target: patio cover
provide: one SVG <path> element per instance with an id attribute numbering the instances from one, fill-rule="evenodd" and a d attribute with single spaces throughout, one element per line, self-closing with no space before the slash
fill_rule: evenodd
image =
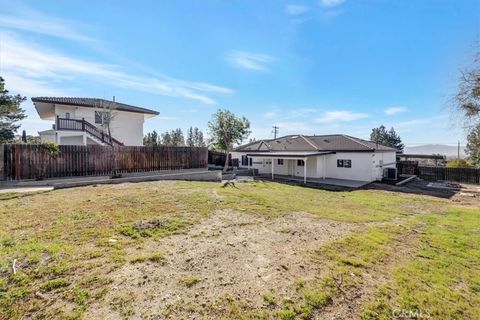
<path id="1" fill-rule="evenodd" d="M 266 152 L 246 153 L 247 157 L 258 157 L 272 159 L 295 159 L 304 161 L 304 183 L 307 184 L 307 161 L 308 157 L 321 156 L 332 154 L 336 153 L 332 151 L 308 151 L 282 152 L 278 151 L 276 152 Z M 272 180 L 274 180 L 274 164 L 272 160 L 271 169 Z"/>

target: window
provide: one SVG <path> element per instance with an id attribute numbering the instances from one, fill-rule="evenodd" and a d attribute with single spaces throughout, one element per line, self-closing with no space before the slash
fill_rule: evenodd
<path id="1" fill-rule="evenodd" d="M 109 113 L 107 112 L 95 111 L 95 123 L 97 124 L 101 124 L 108 123 Z"/>
<path id="2" fill-rule="evenodd" d="M 337 159 L 337 167 L 351 168 L 351 160 L 343 159 Z"/>
<path id="3" fill-rule="evenodd" d="M 65 118 L 68 119 L 70 119 L 70 113 L 68 112 L 65 113 Z"/>
<path id="4" fill-rule="evenodd" d="M 249 162 L 249 166 L 252 166 L 252 158 L 248 158 Z"/>
<path id="5" fill-rule="evenodd" d="M 284 164 L 284 160 L 282 159 L 277 159 L 277 165 L 283 165 Z"/>
<path id="6" fill-rule="evenodd" d="M 244 166 L 248 166 L 249 160 L 248 162 L 249 158 L 246 155 L 242 155 L 241 160 L 241 165 Z"/>
<path id="7" fill-rule="evenodd" d="M 297 160 L 297 166 L 305 166 L 305 164 L 304 160 Z"/>

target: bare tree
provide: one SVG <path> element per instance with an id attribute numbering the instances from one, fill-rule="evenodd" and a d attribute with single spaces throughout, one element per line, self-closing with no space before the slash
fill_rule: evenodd
<path id="1" fill-rule="evenodd" d="M 473 64 L 469 68 L 460 71 L 460 76 L 457 94 L 453 97 L 453 105 L 458 114 L 462 115 L 467 128 L 471 128 L 480 122 L 480 52 L 476 54 Z"/>
<path id="2" fill-rule="evenodd" d="M 122 176 L 119 172 L 118 168 L 118 164 L 116 152 L 115 142 L 112 136 L 112 123 L 116 116 L 116 111 L 117 105 L 115 101 L 115 96 L 112 101 L 102 99 L 98 99 L 96 105 L 100 111 L 96 111 L 95 118 L 100 117 L 100 127 L 102 131 L 107 137 L 107 144 L 110 148 L 111 172 L 111 178 L 118 178 Z"/>

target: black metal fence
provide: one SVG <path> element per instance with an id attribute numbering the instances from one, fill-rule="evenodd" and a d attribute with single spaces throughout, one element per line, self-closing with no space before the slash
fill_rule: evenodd
<path id="1" fill-rule="evenodd" d="M 480 169 L 474 168 L 458 168 L 442 167 L 438 167 L 418 166 L 418 176 L 423 179 L 429 181 L 437 181 L 441 180 L 467 183 L 480 184 Z"/>
<path id="2" fill-rule="evenodd" d="M 450 181 L 467 183 L 480 184 L 480 168 L 457 168 L 433 166 L 419 166 L 417 161 L 401 161 L 397 163 L 398 174 L 403 174 L 416 175 L 427 181 Z"/>
<path id="3" fill-rule="evenodd" d="M 224 166 L 225 164 L 226 158 L 226 154 L 222 152 L 219 152 L 208 150 L 208 163 L 209 165 Z"/>

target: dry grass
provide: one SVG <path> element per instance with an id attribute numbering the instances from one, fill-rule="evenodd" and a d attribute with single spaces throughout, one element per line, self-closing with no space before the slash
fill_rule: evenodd
<path id="1" fill-rule="evenodd" d="M 161 265 L 168 263 L 168 256 L 157 252 L 147 252 L 144 247 L 145 241 L 159 241 L 164 238 L 186 233 L 217 210 L 228 209 L 251 215 L 275 219 L 294 212 L 305 212 L 319 218 L 354 224 L 362 229 L 364 223 L 371 223 L 373 227 L 365 227 L 361 235 L 353 235 L 316 250 L 309 258 L 329 266 L 336 276 L 342 275 L 349 290 L 359 286 L 362 273 L 378 263 L 394 249 L 393 243 L 419 222 L 425 222 L 427 226 L 418 249 L 421 255 L 431 258 L 419 258 L 392 274 L 392 283 L 372 296 L 373 301 L 364 308 L 364 317 L 392 312 L 386 307 L 427 308 L 431 314 L 470 317 L 478 305 L 478 284 L 469 270 L 478 270 L 478 237 L 479 224 L 478 207 L 456 209 L 448 201 L 427 197 L 369 190 L 349 192 L 335 192 L 262 182 L 239 184 L 237 188 L 225 188 L 213 183 L 175 182 L 155 182 L 149 183 L 98 186 L 61 190 L 38 194 L 4 197 L 0 204 L 0 318 L 81 318 L 93 303 L 109 303 L 127 318 L 137 313 L 134 302 L 128 292 L 120 292 L 114 301 L 103 301 L 112 281 L 111 275 L 123 265 L 149 263 Z M 299 294 L 293 299 L 272 293 L 263 309 L 253 309 L 249 303 L 233 297 L 223 297 L 214 305 L 201 306 L 205 316 L 232 318 L 258 317 L 307 318 L 317 313 L 343 294 L 334 279 L 323 274 L 292 285 Z M 408 282 L 410 275 L 416 275 L 418 281 L 433 281 L 438 291 L 450 293 L 448 300 L 460 297 L 469 304 L 445 309 L 439 294 L 417 296 L 410 288 L 423 292 L 424 288 L 412 287 Z M 455 271 L 434 279 L 426 276 L 427 269 L 441 270 L 444 265 Z M 203 281 L 184 281 L 184 286 L 198 287 Z M 166 310 L 164 315 L 175 317 L 174 309 Z M 469 228 L 461 229 L 462 223 L 467 217 Z M 174 307 L 188 313 L 188 305 Z M 436 307 L 431 308 L 430 299 L 436 299 Z M 12 263 L 16 261 L 16 274 L 12 273 Z M 265 292 L 257 292 L 260 299 L 264 299 Z M 444 247 L 443 253 L 431 248 Z M 472 251 L 467 258 L 464 253 L 465 249 Z M 351 273 L 359 276 L 348 279 Z M 466 311 L 458 314 L 460 308 Z"/>

